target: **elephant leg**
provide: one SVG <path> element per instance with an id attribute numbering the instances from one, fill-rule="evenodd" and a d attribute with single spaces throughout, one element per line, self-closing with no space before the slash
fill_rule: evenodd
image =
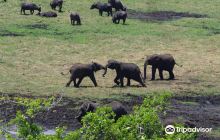
<path id="1" fill-rule="evenodd" d="M 59 7 L 59 12 L 63 11 L 62 10 L 62 6 Z"/>
<path id="2" fill-rule="evenodd" d="M 93 73 L 91 76 L 89 76 L 93 83 L 95 87 L 98 86 L 94 75 Z"/>
<path id="3" fill-rule="evenodd" d="M 66 87 L 69 87 L 71 83 L 73 80 L 72 76 L 71 76 L 69 81 L 67 82 Z M 75 87 L 75 84 L 74 85 Z"/>
<path id="4" fill-rule="evenodd" d="M 114 81 L 118 86 L 120 82 L 118 80 L 119 78 L 118 73 L 114 80 Z"/>
<path id="5" fill-rule="evenodd" d="M 169 73 L 169 80 L 171 80 L 175 79 L 175 78 L 174 74 L 172 70 L 170 70 Z"/>
<path id="6" fill-rule="evenodd" d="M 159 75 L 161 80 L 163 80 L 163 70 L 161 69 L 159 69 Z"/>
<path id="7" fill-rule="evenodd" d="M 79 86 L 82 81 L 84 77 L 83 77 L 79 78 L 79 79 L 75 87 L 79 87 Z"/>
<path id="8" fill-rule="evenodd" d="M 156 68 L 157 67 L 152 66 L 152 76 L 151 80 L 155 80 Z"/>
<path id="9" fill-rule="evenodd" d="M 127 78 L 127 86 L 130 86 L 130 78 Z"/>
<path id="10" fill-rule="evenodd" d="M 118 21 L 117 19 L 117 24 L 121 23 L 120 22 L 120 18 Z"/>
<path id="11" fill-rule="evenodd" d="M 99 12 L 100 16 L 102 16 L 102 11 L 100 9 Z"/>
<path id="12" fill-rule="evenodd" d="M 121 87 L 125 86 L 124 85 L 124 82 L 123 81 L 124 77 L 122 75 L 120 78 Z"/>
<path id="13" fill-rule="evenodd" d="M 123 24 L 125 24 L 126 19 L 123 19 Z"/>

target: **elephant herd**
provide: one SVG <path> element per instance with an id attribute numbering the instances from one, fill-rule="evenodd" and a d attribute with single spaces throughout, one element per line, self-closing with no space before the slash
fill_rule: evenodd
<path id="1" fill-rule="evenodd" d="M 127 11 L 126 13 L 127 8 L 128 7 L 124 6 L 120 0 L 108 0 L 108 3 L 104 3 L 98 2 L 92 4 L 90 8 L 91 9 L 98 9 L 99 11 L 99 15 L 102 16 L 103 14 L 103 12 L 107 12 L 108 16 L 112 16 L 112 22 L 116 24 L 119 24 L 121 19 L 122 20 L 124 25 L 127 18 Z M 30 14 L 33 14 L 35 10 L 39 12 L 38 13 L 37 15 L 44 17 L 57 17 L 57 13 L 52 11 L 44 12 L 41 13 L 41 7 L 34 3 L 22 3 L 21 6 L 21 14 L 26 14 L 25 11 L 28 10 L 30 11 Z M 73 13 L 70 13 L 70 20 L 72 25 L 81 25 L 81 19 L 79 13 L 75 12 L 71 12 Z M 52 10 L 56 10 L 57 7 L 60 9 L 57 11 L 61 12 L 62 10 L 63 0 L 53 0 L 50 2 L 50 6 Z M 115 13 L 113 16 L 113 12 L 112 9 L 115 8 Z"/>
<path id="2" fill-rule="evenodd" d="M 126 63 L 115 60 L 108 60 L 108 61 L 105 67 L 102 65 L 95 62 L 90 63 L 92 64 L 87 64 L 77 63 L 73 64 L 71 68 L 69 69 L 69 73 L 71 74 L 70 78 L 65 87 L 69 87 L 72 81 L 74 83 L 74 87 L 79 87 L 80 84 L 85 77 L 89 77 L 95 86 L 97 86 L 97 83 L 95 77 L 94 72 L 96 72 L 103 69 L 104 70 L 103 77 L 106 75 L 107 71 L 108 68 L 116 71 L 116 76 L 114 79 L 114 83 L 121 86 L 122 88 L 124 85 L 124 78 L 127 78 L 127 86 L 131 86 L 130 80 L 133 80 L 140 83 L 142 85 L 141 86 L 145 87 L 146 73 L 147 64 L 152 66 L 152 76 L 151 80 L 155 80 L 155 76 L 156 70 L 157 68 L 159 72 L 160 79 L 163 80 L 163 71 L 168 71 L 169 73 L 169 80 L 171 80 L 175 79 L 174 72 L 173 74 L 173 69 L 175 65 L 181 66 L 176 63 L 174 58 L 172 55 L 168 54 L 154 54 L 152 55 L 147 57 L 144 63 L 144 75 L 143 77 L 140 69 L 136 64 L 132 63 Z M 64 75 L 66 74 L 62 73 L 60 73 Z"/>

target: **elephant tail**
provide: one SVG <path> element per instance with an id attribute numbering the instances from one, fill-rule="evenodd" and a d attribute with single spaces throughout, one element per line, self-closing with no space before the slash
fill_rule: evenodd
<path id="1" fill-rule="evenodd" d="M 66 75 L 70 73 L 66 73 L 62 72 L 59 74 L 64 75 Z"/>
<path id="2" fill-rule="evenodd" d="M 176 65 L 180 67 L 184 66 L 182 65 L 181 65 L 175 62 Z"/>

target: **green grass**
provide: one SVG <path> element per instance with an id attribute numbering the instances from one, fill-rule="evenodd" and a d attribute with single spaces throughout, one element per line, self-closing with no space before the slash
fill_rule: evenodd
<path id="1" fill-rule="evenodd" d="M 145 22 L 138 20 L 127 19 L 127 25 L 115 25 L 111 22 L 111 18 L 106 16 L 100 17 L 97 10 L 90 10 L 89 7 L 95 1 L 81 0 L 77 0 L 65 1 L 63 7 L 64 13 L 58 13 L 58 17 L 53 19 L 42 18 L 35 15 L 31 16 L 20 15 L 20 1 L 11 1 L 4 3 L 0 3 L 0 34 L 13 33 L 23 35 L 14 37 L 6 36 L 0 36 L 0 92 L 9 93 L 16 93 L 40 95 L 47 95 L 59 93 L 63 91 L 66 96 L 77 97 L 95 97 L 100 98 L 111 97 L 128 93 L 137 94 L 147 94 L 153 91 L 160 91 L 169 90 L 177 94 L 218 94 L 220 89 L 220 46 L 220 34 L 220 7 L 218 0 L 209 1 L 205 0 L 198 1 L 194 0 L 168 0 L 164 1 L 160 0 L 123 0 L 129 9 L 148 12 L 155 11 L 168 11 L 187 12 L 207 15 L 207 18 L 183 18 L 178 20 L 159 22 Z M 90 87 L 76 89 L 72 87 L 68 88 L 64 87 L 70 76 L 62 76 L 59 72 L 67 72 L 70 65 L 77 62 L 88 63 L 95 61 L 105 65 L 108 59 L 116 59 L 126 62 L 132 62 L 138 64 L 143 72 L 143 65 L 145 56 L 154 53 L 170 53 L 175 57 L 177 62 L 183 65 L 183 68 L 175 67 L 175 73 L 177 80 L 173 81 L 147 81 L 147 88 L 128 87 L 122 88 L 112 88 L 115 74 L 113 71 L 109 71 L 104 79 L 101 72 L 96 73 L 96 77 L 99 87 L 95 88 L 89 79 L 84 79 L 81 85 Z M 69 19 L 69 11 L 75 11 L 79 12 L 82 18 L 82 26 L 71 26 Z M 35 0 L 35 2 L 42 5 L 42 11 L 47 11 L 51 10 L 49 6 L 50 0 Z M 45 25 L 47 29 L 31 28 L 29 26 L 37 24 Z M 151 71 L 148 67 L 148 79 L 149 79 Z M 137 85 L 137 83 L 131 83 Z"/>

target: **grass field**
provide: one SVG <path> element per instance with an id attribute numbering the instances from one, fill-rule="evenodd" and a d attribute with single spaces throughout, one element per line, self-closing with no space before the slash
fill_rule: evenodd
<path id="1" fill-rule="evenodd" d="M 122 95 L 126 93 L 137 94 L 147 94 L 151 92 L 162 91 L 166 90 L 171 91 L 177 95 L 182 95 L 191 94 L 195 95 L 202 94 L 219 94 L 220 88 L 220 9 L 219 0 L 214 0 L 210 1 L 204 0 L 165 0 L 123 0 L 129 9 L 145 12 L 162 11 L 186 12 L 206 15 L 206 18 L 182 18 L 177 20 L 163 21 L 143 21 L 135 19 L 128 19 L 125 26 L 121 24 L 116 25 L 111 22 L 111 18 L 105 15 L 102 17 L 98 15 L 98 11 L 89 9 L 94 0 L 77 0 L 65 1 L 63 7 L 64 12 L 58 13 L 58 17 L 53 19 L 44 18 L 34 15 L 20 15 L 20 3 L 23 1 L 8 0 L 8 3 L 0 2 L 0 92 L 5 93 L 15 93 L 39 95 L 49 95 L 63 92 L 65 96 L 76 97 L 84 97 L 99 98 L 114 97 Z M 109 70 L 105 78 L 102 77 L 102 71 L 96 72 L 96 77 L 99 87 L 95 88 L 90 80 L 86 78 L 81 82 L 82 87 L 77 89 L 73 87 L 66 88 L 64 87 L 70 76 L 62 76 L 60 72 L 67 72 L 71 64 L 79 62 L 88 63 L 95 61 L 105 65 L 108 59 L 116 59 L 125 62 L 132 62 L 138 64 L 143 73 L 144 57 L 153 53 L 169 53 L 173 55 L 178 63 L 182 64 L 184 67 L 175 67 L 174 71 L 177 80 L 171 81 L 149 81 L 151 74 L 151 68 L 148 66 L 148 78 L 146 88 L 139 88 L 135 86 L 122 88 L 117 87 L 112 88 L 115 75 L 114 71 Z M 69 15 L 70 11 L 75 11 L 79 12 L 82 18 L 82 26 L 70 26 Z M 42 11 L 47 11 L 51 10 L 49 6 L 50 0 L 34 0 L 34 2 L 42 6 Z M 139 84 L 132 81 L 132 85 Z"/>

